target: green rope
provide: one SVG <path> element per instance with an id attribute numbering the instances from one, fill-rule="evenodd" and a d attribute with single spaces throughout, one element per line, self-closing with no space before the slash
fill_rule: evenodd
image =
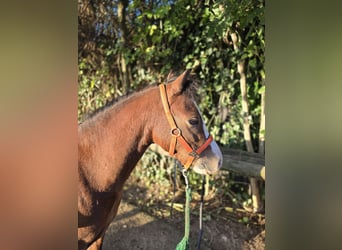
<path id="1" fill-rule="evenodd" d="M 189 248 L 189 244 L 190 226 L 190 211 L 191 193 L 191 189 L 188 185 L 186 188 L 186 195 L 185 214 L 185 231 L 183 239 L 177 244 L 176 249 L 177 250 L 188 250 Z"/>

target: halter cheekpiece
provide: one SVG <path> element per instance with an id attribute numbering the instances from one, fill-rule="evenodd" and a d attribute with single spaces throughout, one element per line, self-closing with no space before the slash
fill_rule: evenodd
<path id="1" fill-rule="evenodd" d="M 188 153 L 188 158 L 184 166 L 186 170 L 190 167 L 194 160 L 199 157 L 202 152 L 209 146 L 213 139 L 211 135 L 207 138 L 205 142 L 198 148 L 197 149 L 193 149 L 185 139 L 182 134 L 182 130 L 178 127 L 170 110 L 170 106 L 168 101 L 166 89 L 166 85 L 164 84 L 160 84 L 159 86 L 161 98 L 165 114 L 170 125 L 171 129 L 170 131 L 171 137 L 170 145 L 169 149 L 169 153 L 172 157 L 175 153 L 175 149 L 177 142 L 178 139 L 184 148 Z"/>

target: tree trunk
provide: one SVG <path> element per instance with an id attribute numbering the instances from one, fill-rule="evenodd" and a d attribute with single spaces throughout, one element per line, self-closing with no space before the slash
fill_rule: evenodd
<path id="1" fill-rule="evenodd" d="M 128 32 L 126 22 L 126 9 L 128 5 L 128 0 L 122 0 L 118 2 L 118 19 L 119 25 L 121 32 L 121 37 L 120 37 L 122 44 L 121 52 L 118 58 L 119 58 L 119 62 L 118 63 L 119 69 L 121 72 L 122 88 L 123 94 L 127 94 L 129 90 L 130 83 L 129 82 L 129 77 L 127 67 L 127 63 L 125 58 L 125 54 L 127 46 L 127 40 Z"/>
<path id="2" fill-rule="evenodd" d="M 265 92 L 261 93 L 261 109 L 260 120 L 259 137 L 259 152 L 260 154 L 264 154 L 265 152 Z"/>
<path id="3" fill-rule="evenodd" d="M 240 59 L 237 64 L 237 69 L 240 76 L 240 85 L 241 93 L 243 118 L 244 138 L 248 152 L 254 152 L 251 136 L 250 130 L 249 115 L 248 101 L 247 92 L 247 87 L 245 69 L 245 61 L 242 59 Z M 256 212 L 261 209 L 261 203 L 259 187 L 258 186 L 257 179 L 251 176 L 250 181 L 251 188 L 253 207 L 253 211 Z M 234 49 L 237 51 L 239 50 L 238 43 L 238 35 L 233 31 L 230 35 L 233 42 Z"/>
<path id="4" fill-rule="evenodd" d="M 259 154 L 263 156 L 265 155 L 265 92 L 264 90 L 261 94 L 261 110 L 260 119 L 259 138 Z M 264 208 L 264 204 L 262 204 L 262 208 L 261 206 L 259 210 L 265 209 Z M 263 178 L 265 181 L 265 170 L 264 168 L 263 174 L 264 178 Z M 261 184 L 260 181 L 259 184 Z"/>

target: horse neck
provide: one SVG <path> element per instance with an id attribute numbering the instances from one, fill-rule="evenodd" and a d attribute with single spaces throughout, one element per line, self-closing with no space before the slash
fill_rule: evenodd
<path id="1" fill-rule="evenodd" d="M 86 129 L 81 128 L 79 143 L 79 152 L 81 160 L 80 166 L 89 178 L 88 183 L 89 181 L 93 188 L 99 191 L 120 191 L 125 181 L 129 176 L 131 172 L 148 147 L 152 142 L 152 128 L 157 115 L 156 108 L 160 107 L 159 94 L 157 88 L 150 88 L 141 93 L 136 94 L 104 111 L 94 121 L 90 121 Z"/>

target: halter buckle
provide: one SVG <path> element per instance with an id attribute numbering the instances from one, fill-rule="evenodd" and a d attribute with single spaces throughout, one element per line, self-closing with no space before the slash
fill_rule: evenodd
<path id="1" fill-rule="evenodd" d="M 195 158 L 199 158 L 200 155 L 195 151 L 197 150 L 194 150 L 190 152 L 189 155 Z"/>

